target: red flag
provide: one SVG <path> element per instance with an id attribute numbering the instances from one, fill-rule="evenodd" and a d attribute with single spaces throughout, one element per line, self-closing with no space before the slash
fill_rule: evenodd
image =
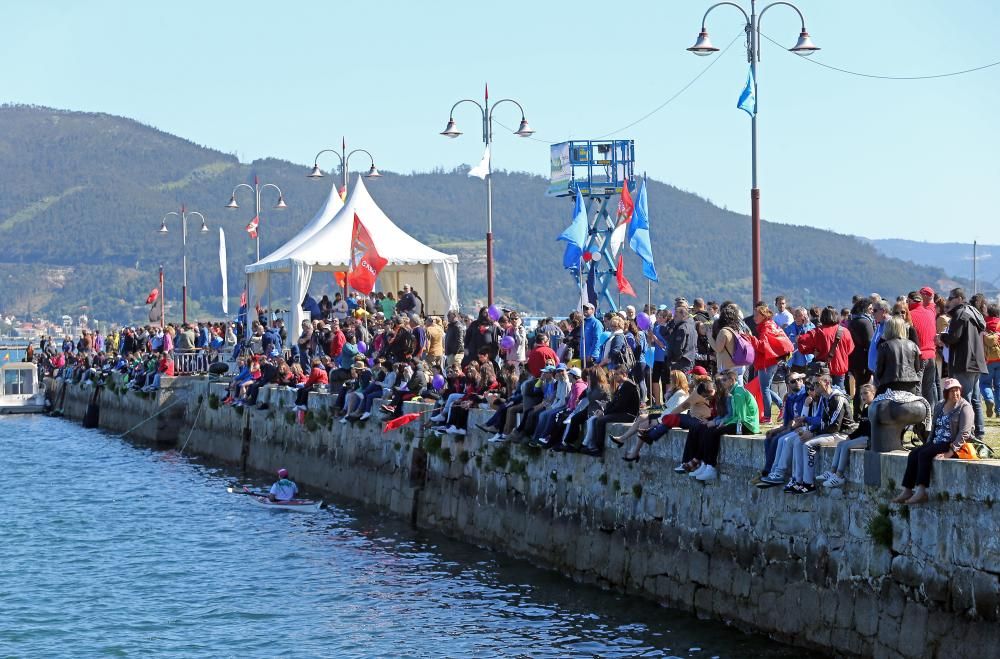
<path id="1" fill-rule="evenodd" d="M 380 256 L 373 243 L 371 237 L 355 212 L 352 239 L 350 268 L 347 277 L 348 285 L 355 290 L 369 295 L 373 290 L 379 273 L 389 262 Z"/>
<path id="2" fill-rule="evenodd" d="M 619 253 L 618 257 L 616 277 L 619 290 L 620 293 L 634 297 L 637 297 L 636 293 L 628 280 L 626 279 L 623 266 L 623 253 Z"/>
<path id="3" fill-rule="evenodd" d="M 755 377 L 747 383 L 745 388 L 753 397 L 757 403 L 759 414 L 759 420 L 763 422 L 764 416 L 764 410 L 763 397 L 759 379 L 758 377 Z"/>
<path id="4" fill-rule="evenodd" d="M 146 298 L 146 304 L 151 304 L 155 302 L 158 298 L 159 294 L 159 290 L 155 287 Z"/>
<path id="5" fill-rule="evenodd" d="M 402 415 L 385 423 L 383 429 L 383 433 L 387 432 L 408 424 L 420 418 L 422 413 L 415 412 Z"/>
<path id="6" fill-rule="evenodd" d="M 342 288 L 346 287 L 347 283 L 347 272 L 335 272 L 334 275 L 335 281 L 338 287 Z"/>
<path id="7" fill-rule="evenodd" d="M 259 216 L 255 216 L 246 227 L 246 231 L 247 231 L 251 239 L 256 239 L 258 235 L 257 229 L 259 224 Z"/>

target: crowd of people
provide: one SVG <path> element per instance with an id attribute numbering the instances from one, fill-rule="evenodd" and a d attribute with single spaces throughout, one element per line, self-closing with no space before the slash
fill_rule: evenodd
<path id="1" fill-rule="evenodd" d="M 296 389 L 294 411 L 307 411 L 311 392 L 331 393 L 340 424 L 401 416 L 406 400 L 435 402 L 425 421 L 430 431 L 459 437 L 467 433 L 471 409 L 484 407 L 493 413 L 481 427 L 493 442 L 523 443 L 556 451 L 603 455 L 608 424 L 628 423 L 627 432 L 609 437 L 626 461 L 640 460 L 643 447 L 660 439 L 670 428 L 688 429 L 682 460 L 674 470 L 704 482 L 718 478 L 721 436 L 759 433 L 765 425 L 766 462 L 754 484 L 762 488 L 780 486 L 793 495 L 846 484 L 849 450 L 864 448 L 869 440 L 868 406 L 879 399 L 926 400 L 932 423 L 914 430 L 922 445 L 912 452 L 900 500 L 915 503 L 926 500 L 934 458 L 968 455 L 967 443 L 981 439 L 1000 395 L 1000 308 L 956 288 L 945 298 L 926 287 L 890 301 L 874 294 L 856 297 L 848 309 L 792 307 L 782 295 L 771 306 L 759 300 L 747 315 L 735 303 L 676 298 L 673 305 L 631 307 L 599 316 L 591 303 L 561 320 L 545 318 L 529 329 L 518 311 L 483 306 L 473 318 L 451 310 L 444 318 L 426 315 L 420 296 L 408 286 L 395 294 L 307 297 L 302 305 L 311 315 L 291 337 L 280 319 L 269 323 L 265 312 L 247 328 L 225 323 L 125 329 L 108 336 L 86 333 L 75 343 L 42 342 L 38 361 L 77 380 L 94 379 L 111 370 L 127 373 L 132 386 L 150 390 L 174 370 L 171 356 L 186 352 L 204 355 L 206 365 L 231 352 L 238 357 L 224 404 L 257 406 L 260 388 L 272 384 Z M 819 447 L 836 447 L 834 462 L 822 475 L 814 472 Z"/>

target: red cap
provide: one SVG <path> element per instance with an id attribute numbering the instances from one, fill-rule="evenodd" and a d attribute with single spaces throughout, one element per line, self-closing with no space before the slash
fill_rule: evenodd
<path id="1" fill-rule="evenodd" d="M 933 289 L 928 286 L 920 288 L 919 293 L 923 296 L 933 297 L 935 293 Z"/>
<path id="2" fill-rule="evenodd" d="M 707 370 L 701 366 L 695 366 L 691 371 L 692 375 L 704 376 L 708 374 Z"/>

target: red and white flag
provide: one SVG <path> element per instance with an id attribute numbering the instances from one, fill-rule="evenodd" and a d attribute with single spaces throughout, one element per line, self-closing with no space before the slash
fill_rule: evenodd
<path id="1" fill-rule="evenodd" d="M 246 227 L 246 231 L 247 231 L 251 239 L 256 239 L 258 235 L 259 216 L 255 216 Z"/>
<path id="2" fill-rule="evenodd" d="M 351 259 L 347 280 L 349 287 L 365 294 L 370 294 L 374 289 L 379 272 L 387 265 L 388 261 L 379 255 L 370 235 L 355 212 L 352 236 Z"/>
<path id="3" fill-rule="evenodd" d="M 617 209 L 617 224 L 610 238 L 610 250 L 613 255 L 618 253 L 622 247 L 626 237 L 628 226 L 631 221 L 634 210 L 634 203 L 630 193 L 627 178 L 623 183 L 623 189 L 621 193 Z"/>

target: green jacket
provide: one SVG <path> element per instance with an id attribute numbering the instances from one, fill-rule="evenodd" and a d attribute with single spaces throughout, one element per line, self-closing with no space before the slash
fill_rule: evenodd
<path id="1" fill-rule="evenodd" d="M 729 394 L 730 412 L 724 420 L 722 425 L 740 424 L 745 434 L 759 434 L 759 410 L 755 399 L 742 385 L 735 385 Z"/>

